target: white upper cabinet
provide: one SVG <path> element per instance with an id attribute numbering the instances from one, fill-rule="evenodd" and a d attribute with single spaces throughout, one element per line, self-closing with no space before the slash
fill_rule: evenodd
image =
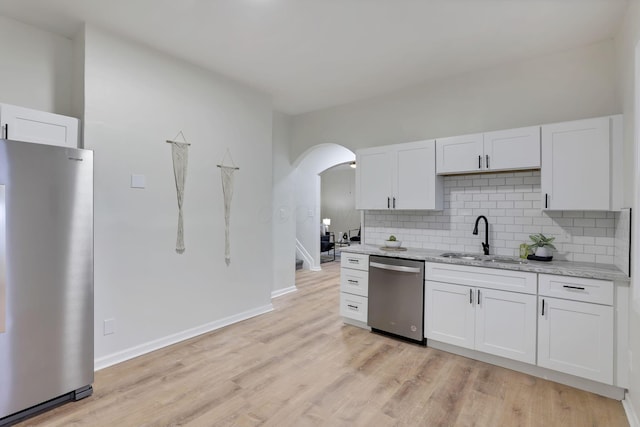
<path id="1" fill-rule="evenodd" d="M 442 178 L 435 175 L 435 141 L 429 140 L 365 149 L 357 151 L 356 188 L 356 209 L 395 209 L 418 210 L 442 209 L 443 201 L 443 185 Z"/>
<path id="2" fill-rule="evenodd" d="M 543 209 L 554 210 L 617 210 L 621 208 L 622 190 L 622 138 L 621 133 L 623 117 L 619 115 L 546 125 L 542 126 L 541 204 Z"/>
<path id="3" fill-rule="evenodd" d="M 437 139 L 437 164 L 436 168 L 438 174 L 450 174 L 526 169 L 540 168 L 540 126 L 522 128 L 444 138 Z"/>
<path id="4" fill-rule="evenodd" d="M 438 174 L 447 174 L 471 172 L 477 172 L 482 171 L 483 143 L 483 134 L 472 134 L 467 135 L 443 138 L 438 139 L 436 145 L 436 160 L 437 158 L 436 170 Z"/>
<path id="5" fill-rule="evenodd" d="M 534 126 L 522 128 L 506 130 L 484 133 L 484 165 L 486 170 L 494 171 L 505 170 L 530 169 L 540 168 L 541 162 L 540 126 Z"/>
<path id="6" fill-rule="evenodd" d="M 5 104 L 0 104 L 0 124 L 2 127 L 2 134 L 3 138 L 22 141 L 61 146 L 74 148 L 78 148 L 79 130 L 79 120 L 71 117 Z"/>
<path id="7" fill-rule="evenodd" d="M 391 173 L 391 169 L 395 165 L 391 150 L 387 147 L 378 147 L 370 149 L 356 151 L 356 162 L 357 166 L 356 171 L 356 209 L 387 209 L 391 207 L 391 196 L 393 192 Z"/>

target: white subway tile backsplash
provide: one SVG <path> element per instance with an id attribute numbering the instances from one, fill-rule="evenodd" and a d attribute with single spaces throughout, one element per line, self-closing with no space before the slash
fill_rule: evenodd
<path id="1" fill-rule="evenodd" d="M 599 263 L 610 264 L 614 264 L 615 262 L 614 257 L 612 256 L 596 255 L 596 260 L 595 262 Z"/>
<path id="2" fill-rule="evenodd" d="M 592 254 L 576 253 L 573 256 L 573 261 L 580 262 L 592 262 L 590 263 L 596 262 L 596 256 Z"/>
<path id="3" fill-rule="evenodd" d="M 594 227 L 596 226 L 595 219 L 580 219 L 578 218 L 574 220 L 574 226 L 585 227 Z"/>
<path id="4" fill-rule="evenodd" d="M 541 211 L 540 206 L 540 171 L 516 172 L 444 177 L 444 211 L 365 211 L 364 235 L 366 243 L 380 245 L 393 233 L 406 247 L 453 251 L 481 252 L 481 242 L 484 238 L 484 222 L 480 223 L 478 236 L 471 234 L 478 215 L 485 215 L 489 222 L 489 241 L 492 254 L 518 256 L 520 243 L 530 243 L 529 234 L 540 233 L 556 237 L 554 258 L 575 261 L 594 262 L 620 265 L 628 255 L 628 242 L 625 246 L 625 229 L 628 241 L 628 214 L 623 218 L 615 212 L 567 211 Z"/>

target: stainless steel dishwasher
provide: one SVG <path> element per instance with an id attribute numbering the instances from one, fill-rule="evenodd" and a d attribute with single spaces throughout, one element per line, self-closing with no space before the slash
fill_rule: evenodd
<path id="1" fill-rule="evenodd" d="M 424 317 L 424 261 L 420 261 L 378 256 L 370 256 L 369 271 L 368 322 L 373 331 L 392 334 L 424 345 L 426 342 L 423 331 Z"/>

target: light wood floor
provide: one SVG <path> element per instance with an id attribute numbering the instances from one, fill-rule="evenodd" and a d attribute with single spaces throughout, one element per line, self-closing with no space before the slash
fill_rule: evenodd
<path id="1" fill-rule="evenodd" d="M 21 424 L 51 426 L 331 426 L 628 426 L 620 402 L 526 375 L 432 349 L 398 341 L 343 324 L 338 315 L 339 287 L 339 262 L 322 264 L 323 272 L 300 271 L 297 276 L 299 291 L 274 300 L 275 311 L 184 342 L 97 372 L 93 397 L 63 406 Z"/>

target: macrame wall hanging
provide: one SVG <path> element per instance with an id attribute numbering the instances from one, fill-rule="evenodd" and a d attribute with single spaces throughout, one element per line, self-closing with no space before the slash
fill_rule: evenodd
<path id="1" fill-rule="evenodd" d="M 239 169 L 234 163 L 229 149 L 228 148 L 222 161 L 221 164 L 217 165 L 221 170 L 222 187 L 223 191 L 224 201 L 225 231 L 225 261 L 227 266 L 229 266 L 231 261 L 230 256 L 230 216 L 231 202 L 233 194 L 233 182 L 234 172 Z M 231 165 L 225 165 L 224 162 L 228 155 Z"/>
<path id="2" fill-rule="evenodd" d="M 181 130 L 173 140 L 167 140 L 166 142 L 171 144 L 172 148 L 172 157 L 177 194 L 178 208 L 178 224 L 176 244 L 176 252 L 181 255 L 185 250 L 184 239 L 183 216 L 183 207 L 184 193 L 188 160 L 188 148 L 191 144 L 187 142 Z M 184 142 L 173 141 L 181 135 Z"/>

